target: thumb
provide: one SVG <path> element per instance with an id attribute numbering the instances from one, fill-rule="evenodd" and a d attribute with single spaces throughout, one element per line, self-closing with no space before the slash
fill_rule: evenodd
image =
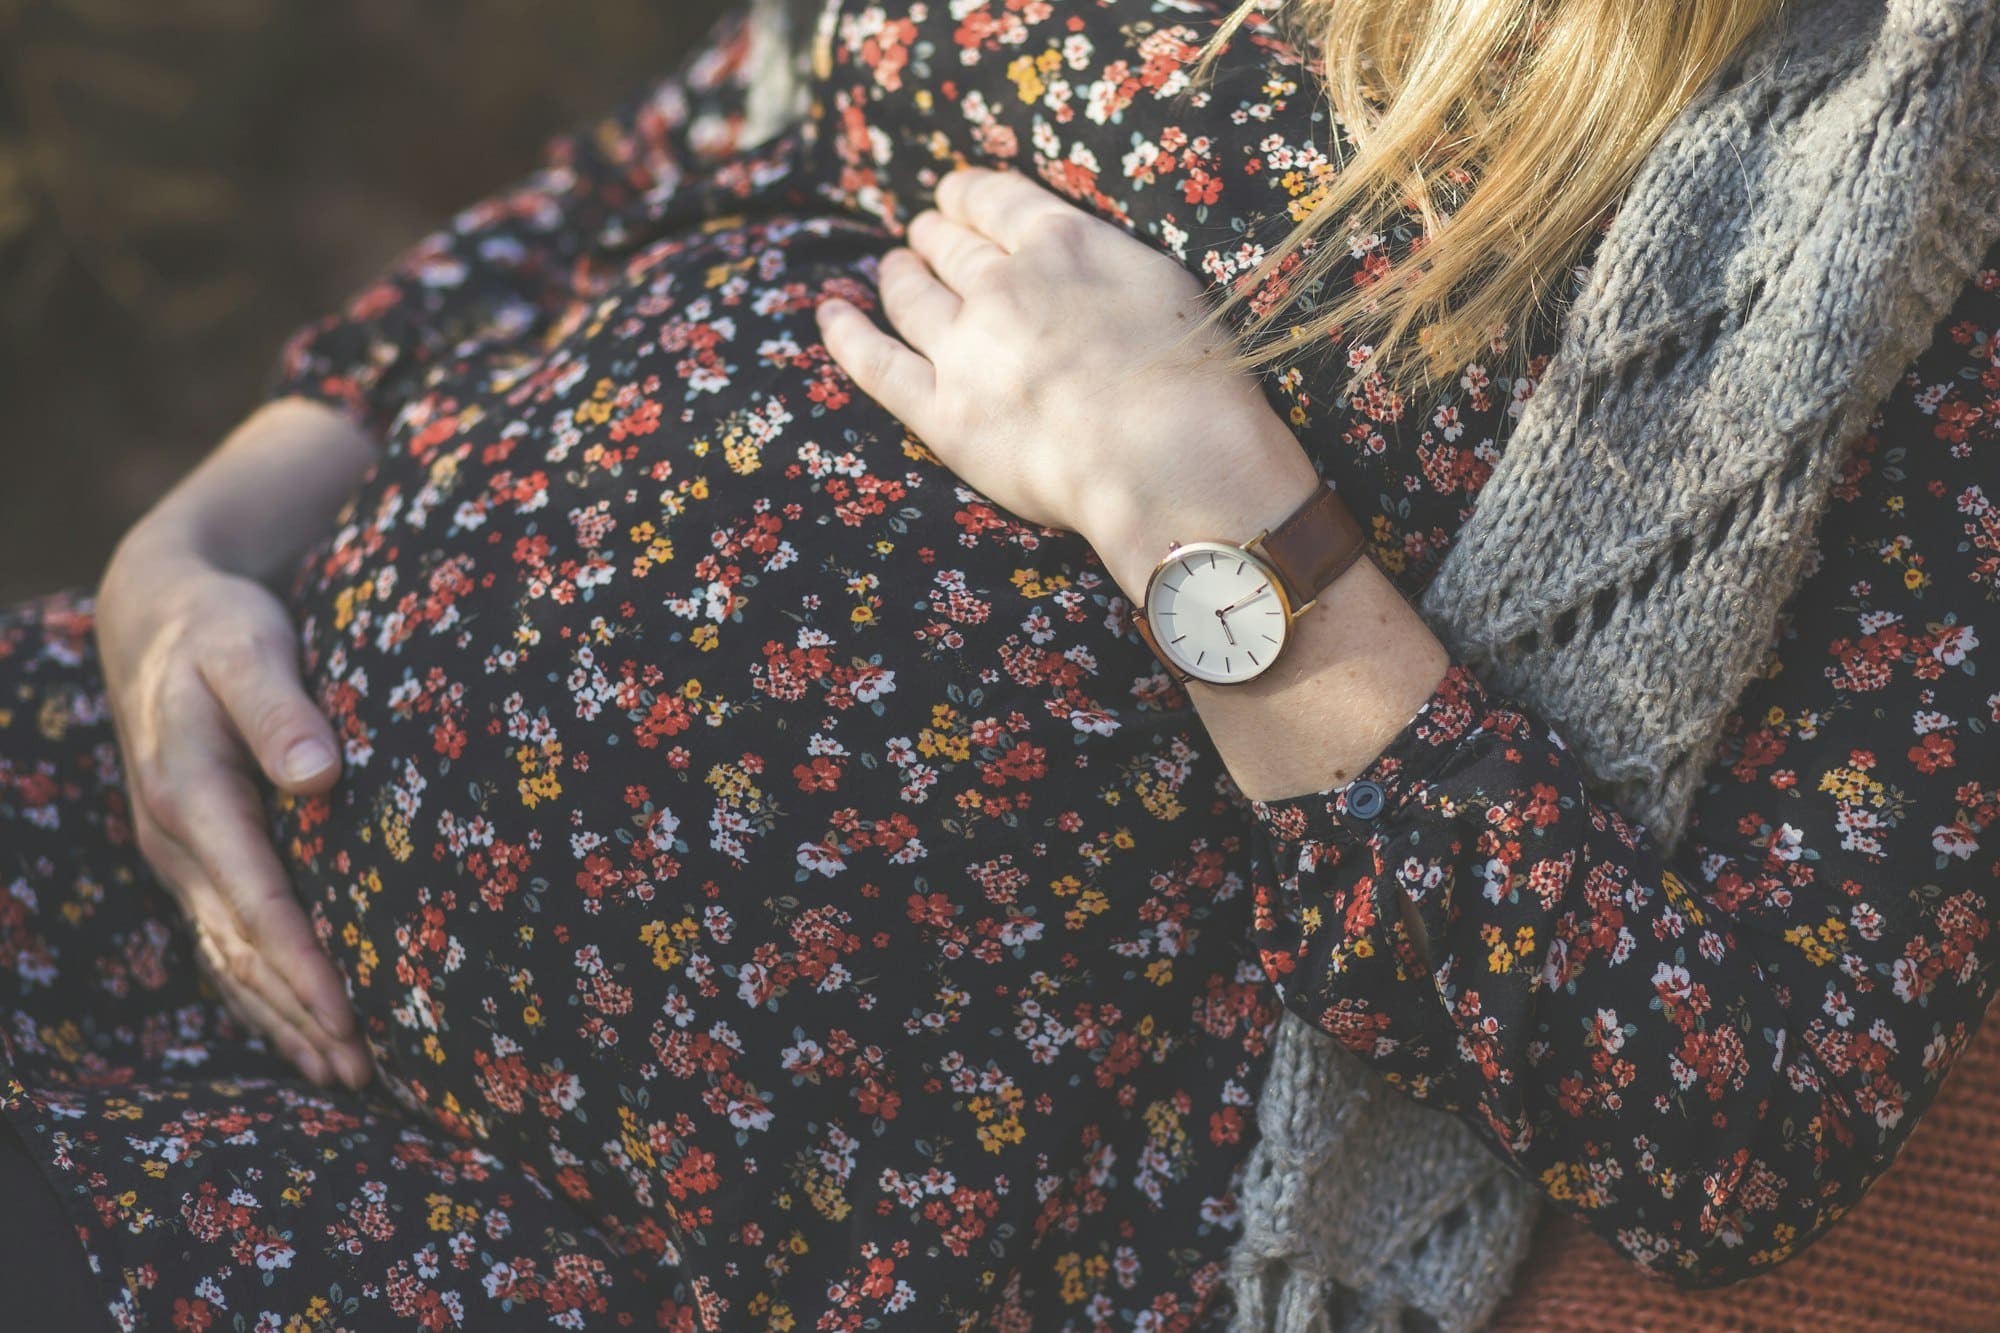
<path id="1" fill-rule="evenodd" d="M 294 795 L 315 795 L 331 789 L 340 774 L 340 755 L 332 727 L 305 692 L 293 650 L 272 634 L 257 634 L 238 652 L 203 659 L 200 673 L 262 770 L 275 786 Z"/>

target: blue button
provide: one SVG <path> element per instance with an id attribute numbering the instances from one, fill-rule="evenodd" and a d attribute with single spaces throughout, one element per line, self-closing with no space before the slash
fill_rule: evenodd
<path id="1" fill-rule="evenodd" d="M 1361 819 L 1371 820 L 1381 813 L 1386 801 L 1385 794 L 1381 786 L 1373 781 L 1362 780 L 1349 786 L 1346 798 L 1348 812 Z"/>

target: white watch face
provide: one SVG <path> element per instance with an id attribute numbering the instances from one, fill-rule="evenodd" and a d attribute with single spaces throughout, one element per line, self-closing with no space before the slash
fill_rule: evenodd
<path id="1" fill-rule="evenodd" d="M 1289 606 L 1269 568 L 1239 548 L 1222 543 L 1194 542 L 1179 547 L 1153 577 L 1147 591 L 1146 612 L 1155 638 L 1164 653 L 1192 677 L 1213 683 L 1234 683 L 1251 679 L 1270 667 L 1287 638 L 1290 622 Z"/>

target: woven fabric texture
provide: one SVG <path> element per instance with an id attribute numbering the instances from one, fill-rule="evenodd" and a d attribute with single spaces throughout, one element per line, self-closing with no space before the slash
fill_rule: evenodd
<path id="1" fill-rule="evenodd" d="M 1597 794 L 1674 845 L 1717 731 L 1767 647 L 1783 602 L 1796 585 L 1846 447 L 1929 337 L 2000 226 L 2000 2 L 1982 0 L 1823 0 L 1795 5 L 1740 53 L 1649 154 L 1565 323 L 1558 352 L 1420 608 L 1441 638 L 1499 689 L 1547 717 L 1577 752 Z M 1495 1158 L 1464 1122 L 1396 1098 L 1362 1062 L 1289 1011 L 1282 1022 L 1242 1196 L 1246 1230 L 1232 1257 L 1236 1333 L 1480 1327 L 1493 1315 L 1527 1246 L 1536 1193 L 1525 1181 L 1494 1178 Z"/>
<path id="2" fill-rule="evenodd" d="M 1563 733 L 1603 798 L 1674 845 L 1716 732 L 1762 655 L 1782 604 L 1796 583 L 1843 454 L 2000 231 L 2000 0 L 1801 0 L 1739 53 L 1648 156 L 1565 324 L 1560 348 L 1420 609 L 1441 638 L 1503 692 L 1537 710 Z M 1233 1333 L 1315 1333 L 1478 1329 L 1493 1319 L 1535 1237 L 1540 1201 L 1459 1118 L 1419 1106 L 1290 1011 L 1277 1031 L 1240 1200 L 1245 1232 L 1232 1253 Z M 762 107 L 778 124 L 812 71 L 811 37 L 839 0 L 755 0 L 773 57 Z M 1660 1290 L 1578 1225 L 1553 1219 L 1532 1282 L 1602 1282 L 1607 1293 Z M 1534 1329 L 1724 1326 L 1677 1320 L 1667 1305 L 1606 1305 L 1660 1316 L 1656 1325 L 1614 1312 L 1608 1322 L 1524 1290 Z M 1780 1311 L 1791 1289 L 1759 1281 L 1770 1302 L 1743 1309 Z"/>
<path id="3" fill-rule="evenodd" d="M 1808 1329 L 1834 1329 L 1846 1333 L 1903 1333 L 1914 1328 L 1947 1333 L 1990 1333 L 2000 1321 L 2000 1115 L 2000 1023 L 1988 1021 L 1963 1051 L 1930 1110 L 1909 1138 L 1893 1167 L 1826 1238 L 1767 1275 L 1728 1288 L 1695 1292 L 1678 1290 L 1640 1274 L 1581 1225 L 1550 1212 L 1516 1283 L 1490 1326 L 1491 1333 L 1788 1333 Z"/>

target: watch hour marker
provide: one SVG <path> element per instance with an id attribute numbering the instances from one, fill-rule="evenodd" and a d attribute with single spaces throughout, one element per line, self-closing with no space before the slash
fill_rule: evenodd
<path id="1" fill-rule="evenodd" d="M 1276 643 L 1280 641 L 1276 638 L 1268 634 L 1264 634 L 1263 636 L 1269 641 Z"/>
<path id="2" fill-rule="evenodd" d="M 1225 659 L 1225 672 L 1227 673 L 1231 668 L 1231 662 L 1230 658 L 1226 656 Z"/>
<path id="3" fill-rule="evenodd" d="M 1196 665 L 1199 665 L 1205 657 L 1205 651 L 1198 654 Z"/>
<path id="4" fill-rule="evenodd" d="M 1258 663 L 1258 659 L 1256 659 L 1254 653 L 1247 653 L 1254 665 Z"/>
<path id="5" fill-rule="evenodd" d="M 1173 638 L 1175 639 L 1170 640 L 1171 643 L 1177 643 L 1183 641 L 1187 636 L 1184 634 Z"/>
<path id="6" fill-rule="evenodd" d="M 1185 559 L 1184 559 L 1179 562 L 1184 571 L 1191 576 L 1192 574 L 1192 569 L 1187 563 Z"/>

